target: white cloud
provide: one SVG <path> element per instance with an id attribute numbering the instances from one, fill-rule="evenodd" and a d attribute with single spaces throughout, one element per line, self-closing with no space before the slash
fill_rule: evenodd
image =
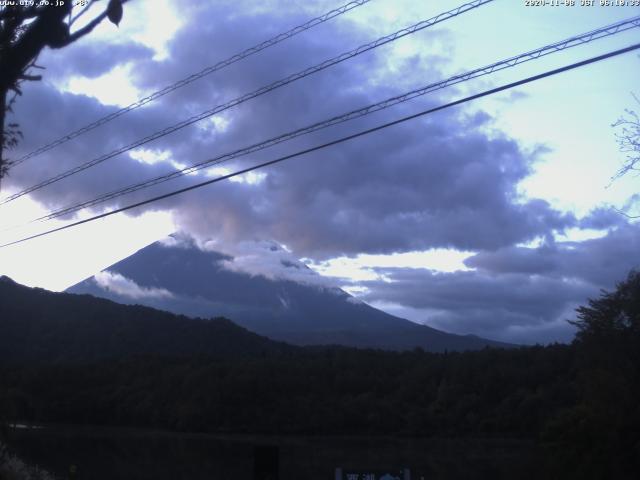
<path id="1" fill-rule="evenodd" d="M 419 268 L 445 272 L 452 272 L 470 269 L 464 264 L 464 260 L 472 256 L 473 252 L 458 251 L 451 249 L 432 249 L 425 251 L 415 251 L 383 255 L 361 254 L 354 257 L 339 257 L 316 263 L 309 261 L 308 266 L 325 276 L 348 278 L 355 280 L 368 280 L 381 279 L 380 273 L 373 270 L 375 268 L 393 267 L 402 268 Z"/>
<path id="2" fill-rule="evenodd" d="M 129 152 L 130 157 L 136 160 L 146 164 L 152 165 L 159 162 L 164 162 L 170 160 L 171 156 L 171 152 L 167 150 L 159 150 L 151 149 L 139 148 Z"/>
<path id="3" fill-rule="evenodd" d="M 117 66 L 109 72 L 96 78 L 89 78 L 82 76 L 72 76 L 66 83 L 60 87 L 61 91 L 77 94 L 83 94 L 87 96 L 95 98 L 105 105 L 115 105 L 119 107 L 124 107 L 136 101 L 144 95 L 144 92 L 136 88 L 130 81 L 133 65 L 127 64 Z"/>
<path id="4" fill-rule="evenodd" d="M 261 276 L 273 280 L 288 280 L 300 283 L 331 289 L 337 289 L 337 282 L 333 279 L 321 276 L 294 257 L 291 253 L 280 246 L 272 242 L 256 241 L 258 242 L 241 242 L 231 246 L 214 242 L 207 242 L 200 247 L 204 250 L 212 250 L 229 256 L 232 258 L 220 262 L 221 266 L 230 271 L 256 276 Z"/>
<path id="5" fill-rule="evenodd" d="M 125 277 L 117 273 L 105 270 L 95 275 L 94 278 L 97 284 L 102 288 L 120 295 L 137 300 L 142 299 L 151 299 L 172 298 L 173 294 L 166 289 L 141 287 L 132 280 Z"/>

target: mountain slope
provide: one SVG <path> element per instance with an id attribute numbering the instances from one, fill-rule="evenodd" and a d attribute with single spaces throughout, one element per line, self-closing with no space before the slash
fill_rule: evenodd
<path id="1" fill-rule="evenodd" d="M 141 306 L 121 305 L 107 300 L 85 295 L 75 295 L 51 292 L 41 289 L 22 286 L 5 277 L 0 277 L 0 360 L 10 363 L 25 362 L 63 362 L 90 361 L 138 355 L 192 356 L 201 355 L 209 357 L 230 358 L 283 353 L 295 348 L 268 339 L 248 331 L 223 318 L 209 320 L 193 319 Z"/>
<path id="2" fill-rule="evenodd" d="M 390 315 L 360 302 L 340 289 L 330 288 L 232 271 L 224 266 L 231 258 L 215 252 L 203 251 L 190 243 L 170 246 L 157 242 L 112 266 L 100 275 L 90 278 L 70 288 L 67 292 L 88 294 L 108 298 L 120 303 L 141 304 L 190 316 L 224 316 L 253 331 L 270 338 L 300 345 L 335 344 L 339 345 L 403 350 L 419 347 L 432 351 L 480 349 L 486 346 L 503 346 L 507 345 L 473 336 L 453 335 Z M 291 269 L 307 269 L 304 265 L 282 264 Z"/>

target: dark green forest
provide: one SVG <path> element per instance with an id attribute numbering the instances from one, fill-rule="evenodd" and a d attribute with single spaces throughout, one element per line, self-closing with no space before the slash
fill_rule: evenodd
<path id="1" fill-rule="evenodd" d="M 243 355 L 220 354 L 232 350 L 234 335 L 224 336 L 226 347 L 212 352 L 203 347 L 188 355 L 185 348 L 167 352 L 160 351 L 161 342 L 139 354 L 97 355 L 89 361 L 81 361 L 75 349 L 42 351 L 42 343 L 34 342 L 38 352 L 6 355 L 0 367 L 0 408 L 4 421 L 150 427 L 182 431 L 295 434 L 394 435 L 429 437 L 508 437 L 534 439 L 550 471 L 545 478 L 635 479 L 640 471 L 640 273 L 634 272 L 612 292 L 606 293 L 576 311 L 577 336 L 572 344 L 442 353 L 420 351 L 396 352 L 331 347 L 293 348 L 264 339 L 242 332 Z M 208 325 L 227 325 L 219 322 L 188 327 L 197 330 L 176 338 L 177 345 L 187 345 L 191 338 L 206 338 Z M 119 334 L 103 332 L 104 342 L 132 341 L 123 329 Z M 81 334 L 78 341 L 95 341 L 93 352 L 101 352 L 98 338 Z"/>

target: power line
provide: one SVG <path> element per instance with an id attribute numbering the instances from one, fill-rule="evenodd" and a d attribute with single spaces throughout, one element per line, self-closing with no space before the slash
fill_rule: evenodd
<path id="1" fill-rule="evenodd" d="M 467 12 L 495 0 L 475 0 L 426 20 L 421 21 L 409 27 L 400 30 L 350 51 L 272 83 L 268 85 L 187 119 L 111 152 L 89 161 L 23 190 L 0 201 L 1 206 L 34 191 L 38 190 L 56 182 L 92 167 L 118 155 L 175 132 L 190 125 L 257 97 L 306 77 L 371 50 Z"/>
<path id="2" fill-rule="evenodd" d="M 640 43 L 634 45 L 555 69 L 498 87 L 411 115 L 325 143 L 246 168 L 227 175 L 222 176 L 129 205 L 63 226 L 0 245 L 0 249 L 18 244 L 77 226 L 165 199 L 259 169 L 345 142 L 436 112 L 529 83 L 607 59 L 640 49 Z"/>
<path id="3" fill-rule="evenodd" d="M 355 0 L 317 17 L 263 42 L 247 49 L 200 71 L 163 88 L 133 103 L 99 119 L 87 125 L 34 150 L 13 162 L 12 168 L 31 158 L 39 155 L 109 122 L 131 111 L 141 107 L 149 103 L 189 84 L 248 57 L 258 53 L 281 42 L 367 3 L 372 0 Z"/>
<path id="4" fill-rule="evenodd" d="M 540 48 L 490 64 L 411 91 L 362 108 L 345 113 L 269 139 L 198 163 L 157 177 L 106 193 L 96 198 L 59 209 L 32 221 L 48 220 L 79 211 L 84 208 L 94 206 L 124 195 L 193 173 L 202 169 L 238 158 L 322 129 L 352 120 L 393 106 L 440 89 L 518 65 L 563 50 L 626 31 L 632 28 L 640 27 L 640 16 L 637 16 L 544 46 Z"/>

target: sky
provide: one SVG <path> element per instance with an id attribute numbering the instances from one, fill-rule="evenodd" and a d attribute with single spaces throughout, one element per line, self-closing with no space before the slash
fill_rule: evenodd
<path id="1" fill-rule="evenodd" d="M 275 241 L 292 257 L 363 301 L 394 314 L 446 331 L 522 343 L 570 341 L 574 309 L 625 278 L 630 269 L 640 267 L 640 225 L 615 210 L 640 213 L 639 178 L 631 176 L 610 182 L 624 160 L 611 125 L 635 103 L 631 92 L 639 93 L 640 55 L 631 53 L 431 115 L 236 178 L 65 231 L 0 250 L 0 272 L 24 284 L 55 290 L 65 289 L 174 231 L 189 235 L 238 260 L 228 267 L 258 275 L 279 267 L 261 246 Z M 498 0 L 244 103 L 0 207 L 0 238 L 3 243 L 305 148 L 541 72 L 638 43 L 638 28 L 426 95 L 394 107 L 108 203 L 63 220 L 23 225 L 47 212 L 215 156 L 526 51 L 639 14 L 638 7 L 562 6 L 527 7 L 523 1 Z M 26 84 L 11 117 L 21 125 L 25 139 L 8 155 L 16 158 L 165 86 L 341 5 L 337 2 L 138 0 L 127 3 L 120 28 L 104 21 L 90 36 L 60 51 L 45 51 L 37 63 L 45 67 L 43 81 Z M 100 155 L 353 48 L 459 5 L 455 2 L 418 2 L 407 0 L 376 0 L 206 77 L 16 167 L 3 182 L 3 196 L 14 193 Z"/>

